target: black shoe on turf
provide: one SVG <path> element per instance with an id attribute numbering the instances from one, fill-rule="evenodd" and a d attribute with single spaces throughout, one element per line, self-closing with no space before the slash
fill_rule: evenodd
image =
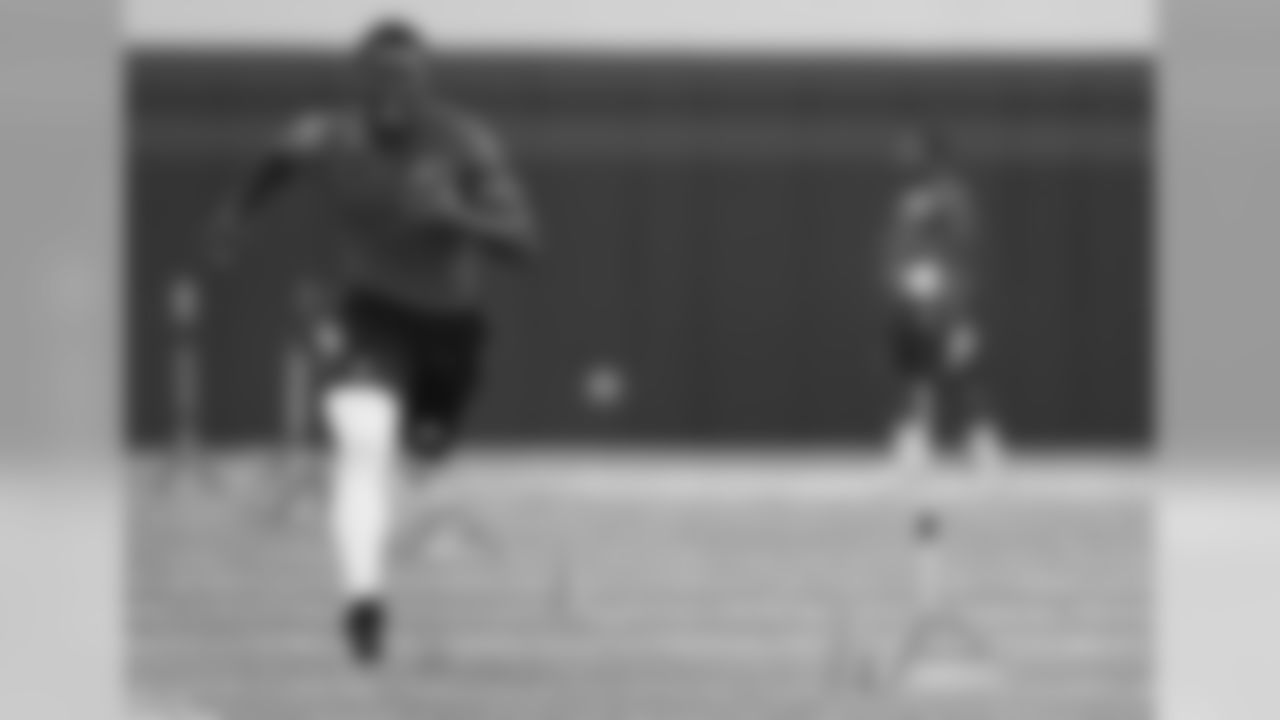
<path id="1" fill-rule="evenodd" d="M 374 599 L 366 599 L 353 602 L 347 609 L 345 619 L 345 630 L 350 652 L 356 661 L 365 665 L 377 664 L 382 658 L 384 649 L 384 639 L 386 620 L 386 611 L 381 601 Z"/>

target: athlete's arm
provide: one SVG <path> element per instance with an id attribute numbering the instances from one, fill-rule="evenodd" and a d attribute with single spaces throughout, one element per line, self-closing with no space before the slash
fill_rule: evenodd
<path id="1" fill-rule="evenodd" d="M 327 128 L 326 118 L 318 114 L 305 114 L 288 125 L 280 138 L 259 156 L 248 173 L 216 210 L 212 223 L 209 249 L 216 265 L 226 265 L 234 259 L 245 228 L 256 215 L 266 208 L 294 183 L 308 160 L 323 141 Z"/>
<path id="2" fill-rule="evenodd" d="M 447 218 L 475 237 L 501 256 L 513 259 L 526 259 L 539 250 L 535 219 L 527 195 L 499 139 L 491 132 L 478 125 L 468 129 L 467 152 L 472 191 L 466 199 L 454 205 Z"/>
<path id="3" fill-rule="evenodd" d="M 321 141 L 326 130 L 323 115 L 309 114 L 300 117 L 288 126 L 280 139 L 261 155 L 248 175 L 233 191 L 216 210 L 193 272 L 178 274 L 169 289 L 168 303 L 175 322 L 187 326 L 195 324 L 203 311 L 202 304 L 201 277 L 209 270 L 223 270 L 235 260 L 245 226 L 254 214 L 266 206 L 295 180 L 308 157 Z"/>

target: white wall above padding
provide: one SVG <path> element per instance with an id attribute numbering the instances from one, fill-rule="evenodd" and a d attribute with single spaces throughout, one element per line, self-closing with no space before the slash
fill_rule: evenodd
<path id="1" fill-rule="evenodd" d="M 763 0 L 501 0 L 283 0 L 125 0 L 126 35 L 135 43 L 249 43 L 330 44 L 346 42 L 370 19 L 389 12 L 420 19 L 448 46 L 529 49 L 732 51 L 795 51 L 799 50 L 1040 52 L 1149 51 L 1157 43 L 1158 0 Z"/>

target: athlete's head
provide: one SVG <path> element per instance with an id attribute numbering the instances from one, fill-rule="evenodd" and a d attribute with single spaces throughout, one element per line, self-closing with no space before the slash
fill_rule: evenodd
<path id="1" fill-rule="evenodd" d="M 359 90 L 366 109 L 374 123 L 387 131 L 394 132 L 405 129 L 422 104 L 434 95 L 432 57 L 428 42 L 408 23 L 398 20 L 387 20 L 374 25 L 360 43 L 355 54 L 355 66 Z"/>

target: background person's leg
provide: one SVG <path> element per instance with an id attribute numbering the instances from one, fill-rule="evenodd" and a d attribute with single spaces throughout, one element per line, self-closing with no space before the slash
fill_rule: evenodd
<path id="1" fill-rule="evenodd" d="M 937 342 L 927 326 L 903 315 L 896 322 L 892 332 L 892 347 L 893 361 L 901 393 L 894 442 L 894 456 L 907 470 L 918 470 L 930 461 L 934 455 L 938 433 L 939 393 L 937 370 L 939 360 Z"/>
<path id="2" fill-rule="evenodd" d="M 1002 453 L 1002 444 L 985 386 L 983 352 L 980 335 L 974 325 L 966 324 L 954 329 L 949 341 L 948 368 L 940 385 L 940 394 L 949 445 L 957 451 L 963 451 L 973 460 L 985 465 L 996 462 Z"/>

